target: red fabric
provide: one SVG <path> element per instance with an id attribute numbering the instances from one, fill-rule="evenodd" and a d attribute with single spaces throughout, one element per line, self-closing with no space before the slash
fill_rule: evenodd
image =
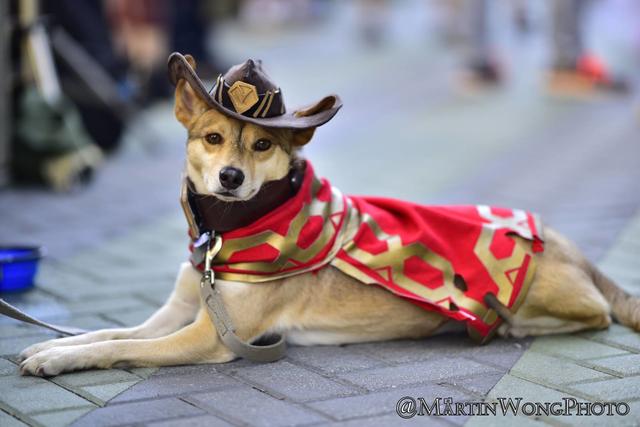
<path id="1" fill-rule="evenodd" d="M 503 208 L 476 206 L 428 206 L 386 198 L 351 196 L 346 197 L 332 190 L 328 180 L 315 180 L 312 166 L 308 163 L 304 181 L 297 195 L 255 223 L 222 235 L 223 242 L 246 242 L 248 237 L 254 246 L 239 251 L 213 263 L 216 274 L 242 274 L 245 281 L 261 281 L 301 272 L 315 271 L 329 264 L 368 284 L 376 284 L 425 309 L 437 311 L 452 319 L 464 321 L 481 336 L 487 336 L 499 323 L 499 319 L 489 325 L 477 315 L 479 305 L 485 308 L 483 299 L 488 292 L 498 296 L 500 288 L 495 280 L 508 281 L 510 288 L 505 306 L 512 307 L 520 294 L 529 284 L 524 282 L 534 254 L 544 249 L 535 217 L 527 212 Z M 516 244 L 516 236 L 529 240 L 530 246 L 509 270 L 501 270 L 496 265 L 512 257 Z M 255 237 L 270 234 L 287 243 L 273 248 L 274 239 L 255 244 Z M 344 221 L 356 221 L 357 231 L 349 236 L 345 235 Z M 454 274 L 467 288 L 462 294 L 452 287 Z M 265 272 L 264 262 L 276 262 L 280 262 L 274 271 Z M 325 235 L 315 253 L 304 252 Z M 292 225 L 296 216 L 303 226 L 295 231 Z M 449 271 L 449 280 L 445 281 L 445 270 Z M 442 292 L 453 289 L 451 295 Z M 437 300 L 429 295 L 440 295 Z M 354 209 L 358 215 L 350 215 Z"/>

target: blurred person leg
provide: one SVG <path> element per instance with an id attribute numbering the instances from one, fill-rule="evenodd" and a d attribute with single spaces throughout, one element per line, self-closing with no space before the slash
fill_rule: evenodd
<path id="1" fill-rule="evenodd" d="M 170 0 L 106 0 L 105 3 L 116 46 L 120 54 L 128 59 L 129 67 L 129 72 L 136 88 L 136 100 L 145 105 L 155 99 L 171 95 L 165 73 L 163 81 L 154 76 L 164 69 L 169 50 L 169 34 L 171 7 Z"/>
<path id="2" fill-rule="evenodd" d="M 474 86 L 493 85 L 499 83 L 501 79 L 501 74 L 497 62 L 492 56 L 490 43 L 489 12 L 490 0 L 467 0 L 466 9 L 470 25 L 469 50 L 465 73 L 463 77 L 466 83 Z"/>
<path id="3" fill-rule="evenodd" d="M 583 46 L 582 35 L 580 29 L 580 22 L 582 17 L 584 6 L 584 0 L 552 0 L 552 13 L 553 33 L 552 37 L 553 43 L 553 68 L 570 69 L 574 68 L 583 53 Z"/>
<path id="4" fill-rule="evenodd" d="M 437 19 L 435 23 L 435 32 L 442 38 L 443 42 L 449 45 L 454 45 L 466 43 L 469 35 L 467 22 L 464 18 L 464 13 L 466 5 L 466 0 L 436 0 L 435 3 L 431 0 L 425 0 L 425 7 L 432 6 L 436 8 L 436 15 Z"/>
<path id="5" fill-rule="evenodd" d="M 519 33 L 524 34 L 528 33 L 531 29 L 531 25 L 528 7 L 527 6 L 527 0 L 511 0 L 513 11 L 514 22 Z"/>
<path id="6" fill-rule="evenodd" d="M 217 75 L 225 71 L 227 67 L 222 66 L 215 54 L 207 44 L 209 33 L 215 30 L 215 20 L 211 18 L 214 12 L 207 7 L 207 2 L 196 0 L 172 0 L 170 20 L 171 30 L 171 50 L 185 54 L 189 52 L 198 62 L 198 72 L 206 79 L 215 79 Z M 164 66 L 162 71 L 164 81 L 166 81 Z"/>
<path id="7" fill-rule="evenodd" d="M 51 18 L 51 27 L 59 26 L 89 54 L 113 79 L 126 85 L 126 62 L 116 54 L 112 41 L 109 27 L 101 0 L 84 0 L 79 2 L 72 0 L 45 0 L 41 2 L 43 13 Z M 124 127 L 124 123 L 117 113 L 111 110 L 100 100 L 93 96 L 92 90 L 82 83 L 76 72 L 63 61 L 63 59 L 56 62 L 63 90 L 78 107 L 84 124 L 92 138 L 102 148 L 108 151 L 114 150 L 117 146 Z"/>
<path id="8" fill-rule="evenodd" d="M 362 40 L 368 45 L 374 47 L 378 46 L 382 44 L 387 30 L 387 21 L 389 17 L 389 5 L 387 0 L 359 0 L 358 5 L 358 11 L 359 29 Z"/>
<path id="9" fill-rule="evenodd" d="M 597 91 L 618 92 L 627 92 L 627 83 L 623 79 L 612 76 L 603 62 L 597 57 L 586 52 L 584 44 L 582 24 L 588 0 L 553 0 L 551 5 L 552 21 L 552 56 L 552 66 L 548 84 L 551 91 L 558 94 L 576 95 L 589 94 Z"/>

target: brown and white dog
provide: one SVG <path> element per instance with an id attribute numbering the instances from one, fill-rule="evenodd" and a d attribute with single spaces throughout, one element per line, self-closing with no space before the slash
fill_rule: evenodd
<path id="1" fill-rule="evenodd" d="M 316 271 L 263 283 L 217 280 L 216 284 L 239 336 L 247 341 L 270 332 L 284 332 L 289 342 L 304 345 L 324 345 L 425 337 L 447 330 L 452 321 L 434 311 L 425 310 L 376 286 L 366 286 L 330 266 Z M 30 346 L 20 354 L 22 374 L 49 376 L 73 370 L 130 366 L 134 367 L 227 362 L 238 357 L 222 343 L 200 298 L 199 287 L 202 274 L 188 262 L 180 267 L 174 290 L 163 307 L 137 327 L 99 330 L 81 335 L 51 340 Z M 213 108 L 183 79 L 176 86 L 175 115 L 188 131 L 186 172 L 198 193 L 214 195 L 225 201 L 250 200 L 266 183 L 286 177 L 301 148 L 310 141 L 315 129 L 271 128 L 232 117 Z M 537 270 L 525 299 L 515 315 L 498 329 L 500 336 L 520 336 L 568 333 L 589 329 L 606 329 L 614 317 L 618 322 L 640 331 L 640 301 L 624 292 L 595 268 L 570 241 L 550 228 L 545 228 L 545 251 L 536 254 Z M 241 171 L 244 179 L 231 185 L 222 181 L 235 179 L 220 172 L 230 166 Z M 318 114 L 332 106 L 324 100 L 297 115 Z"/>

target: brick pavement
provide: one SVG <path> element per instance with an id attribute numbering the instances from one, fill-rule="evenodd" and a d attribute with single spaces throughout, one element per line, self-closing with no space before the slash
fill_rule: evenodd
<path id="1" fill-rule="evenodd" d="M 606 425 L 637 426 L 640 418 L 640 370 L 637 365 L 640 360 L 640 336 L 628 328 L 615 324 L 608 331 L 586 332 L 573 336 L 538 337 L 513 367 L 496 385 L 487 396 L 489 400 L 501 397 L 519 397 L 534 401 L 558 401 L 564 398 L 573 397 L 581 401 L 629 402 L 630 415 L 607 417 L 542 417 L 539 421 L 527 417 L 526 424 L 575 425 Z M 637 261 L 640 254 L 640 215 L 636 215 L 599 265 L 608 274 L 630 292 L 636 295 L 640 294 L 640 272 Z M 467 426 L 487 426 L 514 425 L 514 418 L 473 418 Z"/>
<path id="2" fill-rule="evenodd" d="M 532 74 L 520 76 L 509 90 L 468 98 L 451 93 L 446 76 L 452 65 L 452 57 L 419 45 L 387 49 L 384 53 L 357 52 L 340 45 L 334 59 L 333 81 L 315 72 L 323 58 L 305 56 L 307 74 L 299 76 L 300 63 L 282 47 L 304 42 L 294 37 L 266 46 L 241 50 L 247 55 L 260 54 L 283 81 L 288 101 L 303 102 L 310 90 L 320 96 L 335 89 L 344 97 L 346 106 L 335 121 L 321 130 L 306 151 L 318 170 L 347 192 L 375 193 L 432 203 L 479 202 L 518 206 L 541 212 L 546 220 L 578 242 L 592 259 L 633 292 L 638 293 L 637 238 L 639 197 L 628 190 L 639 180 L 637 131 L 628 100 L 601 100 L 585 104 L 560 102 L 521 93 L 535 89 Z M 517 395 L 534 398 L 574 395 L 586 400 L 613 396 L 638 401 L 638 336 L 617 325 L 607 332 L 525 340 L 499 340 L 480 348 L 461 335 L 444 336 L 425 340 L 352 345 L 337 347 L 291 348 L 286 359 L 268 366 L 239 361 L 223 365 L 96 371 L 61 375 L 52 379 L 17 377 L 12 355 L 29 344 L 52 336 L 37 329 L 0 319 L 0 425 L 100 425 L 144 424 L 153 425 L 396 425 L 404 422 L 393 413 L 396 400 L 405 394 L 425 397 L 450 396 L 459 401 Z M 176 200 L 183 136 L 165 105 L 152 112 L 150 123 L 135 122 L 130 134 L 141 133 L 151 123 L 162 138 L 151 153 L 141 148 L 129 150 L 107 166 L 96 185 L 87 191 L 67 197 L 24 191 L 0 193 L 0 236 L 45 243 L 52 254 L 41 269 L 37 290 L 11 299 L 22 308 L 44 319 L 90 328 L 137 324 L 159 306 L 169 293 L 177 267 L 186 255 L 185 228 Z M 540 423 L 563 425 L 573 420 L 460 418 L 428 419 L 433 425 Z M 400 88 L 385 100 L 385 110 L 369 108 L 379 100 L 377 89 L 387 81 L 390 62 L 399 81 L 425 81 L 419 88 Z M 224 42 L 231 53 L 252 44 L 232 29 Z M 402 173 L 392 173 L 388 165 L 402 165 Z M 597 120 L 600 126 L 582 126 L 586 120 Z M 362 153 L 367 153 L 368 167 L 362 167 Z M 323 48 L 331 50 L 340 43 L 325 43 Z M 431 70 L 429 81 L 423 80 L 423 70 Z M 368 70 L 368 79 L 360 79 L 361 69 Z M 386 149 L 393 140 L 394 151 Z"/>

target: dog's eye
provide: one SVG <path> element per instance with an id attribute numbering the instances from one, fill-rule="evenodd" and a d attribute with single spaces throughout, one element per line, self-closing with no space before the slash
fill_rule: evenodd
<path id="1" fill-rule="evenodd" d="M 222 136 L 218 133 L 210 133 L 212 134 L 207 134 L 205 137 L 206 142 L 210 144 L 214 145 L 222 143 Z"/>
<path id="2" fill-rule="evenodd" d="M 264 151 L 268 150 L 271 146 L 272 145 L 271 141 L 270 141 L 266 139 L 260 139 L 254 143 L 253 147 L 255 151 Z"/>

